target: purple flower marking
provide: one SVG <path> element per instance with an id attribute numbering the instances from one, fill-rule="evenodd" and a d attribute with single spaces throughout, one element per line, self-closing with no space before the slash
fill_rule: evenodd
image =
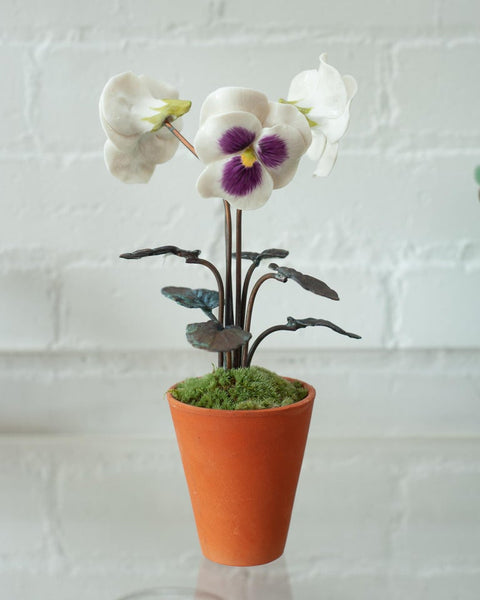
<path id="1" fill-rule="evenodd" d="M 229 194 L 233 196 L 245 196 L 249 194 L 262 183 L 262 168 L 257 160 L 251 167 L 244 166 L 240 156 L 235 156 L 224 164 L 221 183 L 224 190 Z"/>
<path id="2" fill-rule="evenodd" d="M 255 133 L 241 126 L 234 126 L 224 132 L 218 142 L 221 149 L 225 154 L 233 154 L 245 149 L 252 144 L 255 138 Z"/>
<path id="3" fill-rule="evenodd" d="M 285 141 L 277 135 L 273 134 L 261 138 L 258 143 L 258 155 L 265 166 L 271 168 L 275 168 L 281 165 L 288 157 L 287 147 Z"/>

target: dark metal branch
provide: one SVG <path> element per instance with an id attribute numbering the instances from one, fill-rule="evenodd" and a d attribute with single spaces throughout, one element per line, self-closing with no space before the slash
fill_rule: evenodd
<path id="1" fill-rule="evenodd" d="M 245 327 L 244 326 L 245 331 L 250 332 L 251 323 L 254 301 L 255 303 L 256 296 L 262 284 L 268 280 L 272 279 L 276 279 L 278 281 L 285 282 L 288 280 L 285 278 L 280 278 L 277 274 L 269 273 L 259 278 L 252 290 L 249 298 L 247 310 L 246 312 Z"/>
<path id="2" fill-rule="evenodd" d="M 168 121 L 164 121 L 164 126 L 183 144 L 194 156 L 198 158 L 198 155 L 193 145 Z"/>
<path id="3" fill-rule="evenodd" d="M 244 281 L 242 293 L 242 323 L 244 323 L 247 300 L 248 290 L 251 278 L 255 269 L 259 266 L 262 260 L 269 258 L 285 258 L 289 253 L 287 250 L 274 248 L 269 248 L 259 253 L 255 252 L 242 252 L 242 258 L 252 261 L 252 263 L 247 271 Z"/>
<path id="4" fill-rule="evenodd" d="M 242 265 L 241 267 L 242 260 L 241 256 L 242 250 L 242 211 L 237 209 L 236 212 L 236 252 L 235 256 L 236 260 L 236 294 L 235 317 L 235 324 L 242 327 L 241 311 L 242 289 L 241 277 L 242 273 Z"/>
<path id="5" fill-rule="evenodd" d="M 253 262 L 248 269 L 244 280 L 242 293 L 241 306 L 241 322 L 243 328 L 245 318 L 245 314 L 247 302 L 248 289 L 250 284 L 251 278 L 255 269 L 257 268 L 258 264 L 255 262 Z"/>
<path id="6" fill-rule="evenodd" d="M 278 326 L 273 326 L 267 329 L 260 334 L 255 340 L 249 352 L 245 361 L 245 367 L 250 367 L 253 356 L 260 343 L 269 335 L 277 331 L 291 331 L 293 330 L 290 326 L 286 325 L 276 325 Z"/>
<path id="7" fill-rule="evenodd" d="M 254 302 L 257 294 L 262 284 L 266 281 L 270 279 L 275 279 L 284 283 L 288 280 L 286 278 L 282 278 L 277 274 L 269 273 L 259 278 L 253 288 L 249 298 L 248 305 L 246 313 L 244 330 L 250 333 L 252 315 Z M 247 366 L 248 346 L 248 342 L 243 346 L 242 353 L 242 366 Z"/>
<path id="8" fill-rule="evenodd" d="M 225 326 L 232 325 L 234 321 L 233 316 L 232 278 L 232 222 L 230 204 L 224 199 L 225 223 L 225 255 L 226 267 L 225 290 Z"/>
<path id="9" fill-rule="evenodd" d="M 330 321 L 324 319 L 310 318 L 298 319 L 288 316 L 286 324 L 279 325 L 270 327 L 260 334 L 254 342 L 250 351 L 244 362 L 244 366 L 250 366 L 253 355 L 259 344 L 270 334 L 277 331 L 294 331 L 312 326 L 319 326 L 326 327 L 338 333 L 354 339 L 361 339 L 361 336 L 347 331 L 336 325 Z"/>
<path id="10" fill-rule="evenodd" d="M 120 258 L 127 259 L 138 259 L 151 256 L 166 255 L 171 254 L 185 259 L 199 256 L 201 252 L 200 250 L 185 250 L 172 245 L 163 246 L 154 248 L 153 249 L 149 248 L 137 250 L 133 252 L 120 254 Z"/>
<path id="11" fill-rule="evenodd" d="M 243 324 L 242 309 L 242 239 L 242 211 L 238 209 L 236 211 L 236 233 L 235 242 L 236 246 L 235 261 L 235 292 L 236 296 L 235 305 L 235 324 L 241 328 Z M 235 369 L 241 367 L 242 348 L 238 348 L 234 353 L 234 358 L 233 365 Z"/>

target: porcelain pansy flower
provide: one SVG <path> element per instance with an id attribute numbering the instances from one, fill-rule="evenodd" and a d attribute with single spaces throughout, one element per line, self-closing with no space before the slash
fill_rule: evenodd
<path id="1" fill-rule="evenodd" d="M 321 54 L 319 70 L 309 70 L 301 72 L 292 80 L 286 102 L 297 107 L 300 112 L 304 114 L 312 130 L 313 140 L 306 154 L 313 160 L 318 161 L 314 174 L 318 176 L 325 176 L 329 174 L 335 163 L 338 151 L 338 142 L 345 133 L 348 127 L 350 116 L 350 104 L 357 91 L 357 85 L 355 79 L 349 75 L 341 76 L 337 70 L 326 62 L 327 54 Z"/>
<path id="2" fill-rule="evenodd" d="M 165 162 L 172 158 L 178 146 L 178 140 L 162 127 L 165 120 L 174 121 L 190 110 L 191 102 L 178 99 L 178 92 L 171 86 L 143 75 L 137 76 L 130 71 L 112 77 L 107 83 L 102 93 L 99 106 L 101 123 L 108 138 L 104 150 L 105 161 L 110 172 L 125 183 L 144 183 L 148 182 L 157 164 Z M 177 128 L 181 127 L 177 119 Z"/>
<path id="3" fill-rule="evenodd" d="M 255 209 L 264 205 L 274 189 L 285 186 L 294 176 L 300 159 L 311 143 L 311 133 L 307 122 L 296 108 L 287 104 L 271 103 L 264 94 L 251 89 L 228 87 L 218 89 L 207 97 L 201 109 L 200 127 L 194 142 L 198 156 L 207 166 L 197 181 L 197 189 L 202 197 L 222 197 L 236 208 L 243 210 Z"/>

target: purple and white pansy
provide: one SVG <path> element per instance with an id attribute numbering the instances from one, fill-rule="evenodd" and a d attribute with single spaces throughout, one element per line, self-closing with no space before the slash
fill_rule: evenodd
<path id="1" fill-rule="evenodd" d="M 255 209 L 265 205 L 273 190 L 285 186 L 294 176 L 300 159 L 311 144 L 311 134 L 307 120 L 294 106 L 269 102 L 265 95 L 254 90 L 228 87 L 219 89 L 209 95 L 202 106 L 200 122 L 201 126 L 195 138 L 195 148 L 200 159 L 207 165 L 197 181 L 197 188 L 201 196 L 225 198 L 234 208 L 244 210 Z"/>

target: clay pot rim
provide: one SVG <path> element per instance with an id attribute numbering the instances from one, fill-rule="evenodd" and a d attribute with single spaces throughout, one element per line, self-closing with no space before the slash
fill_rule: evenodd
<path id="1" fill-rule="evenodd" d="M 242 417 L 248 418 L 263 417 L 270 415 L 282 413 L 291 410 L 298 409 L 314 401 L 316 392 L 313 386 L 299 379 L 281 376 L 288 381 L 299 381 L 308 392 L 306 398 L 286 406 L 274 407 L 263 409 L 230 410 L 200 407 L 184 403 L 176 399 L 170 394 L 170 390 L 175 388 L 178 384 L 177 383 L 170 387 L 166 394 L 171 407 L 186 412 L 229 418 Z"/>

